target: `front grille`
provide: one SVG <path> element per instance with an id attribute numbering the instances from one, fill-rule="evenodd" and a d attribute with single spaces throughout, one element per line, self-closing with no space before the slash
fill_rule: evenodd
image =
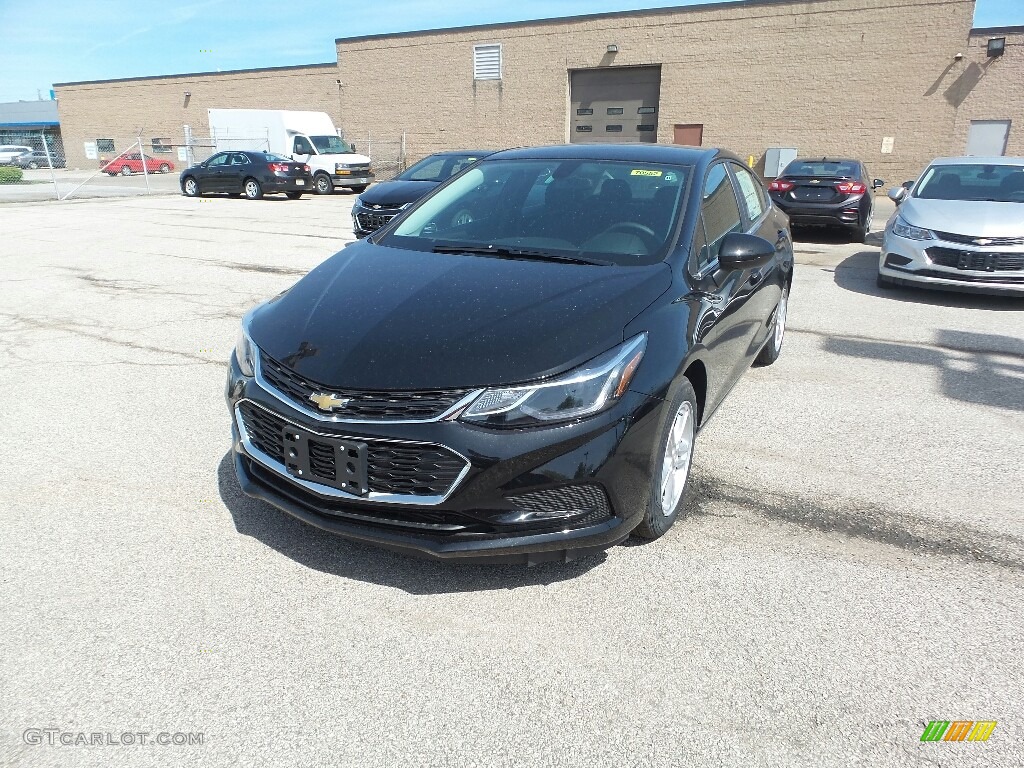
<path id="1" fill-rule="evenodd" d="M 384 226 L 398 214 L 358 213 L 356 217 L 359 228 L 363 231 L 370 232 L 375 231 Z"/>
<path id="2" fill-rule="evenodd" d="M 582 525 L 595 524 L 611 518 L 613 514 L 606 492 L 600 486 L 592 484 L 582 484 L 525 493 L 507 497 L 508 501 L 512 503 L 518 508 L 529 512 L 540 513 L 551 519 L 573 516 L 571 520 L 573 525 Z"/>
<path id="3" fill-rule="evenodd" d="M 1000 253 L 980 252 L 940 247 L 927 248 L 926 253 L 934 265 L 964 270 L 979 271 L 1013 271 L 1024 270 L 1024 253 Z"/>
<path id="4" fill-rule="evenodd" d="M 447 449 L 433 445 L 413 445 L 366 441 L 367 449 L 367 479 L 370 492 L 388 494 L 416 496 L 443 496 L 449 491 L 466 465 L 465 460 Z M 283 430 L 289 422 L 248 402 L 239 405 L 243 426 L 250 441 L 255 447 L 276 461 L 285 464 Z M 310 464 L 314 477 L 332 481 L 336 479 L 335 452 L 331 445 L 310 439 Z"/>
<path id="5" fill-rule="evenodd" d="M 440 416 L 472 391 L 468 389 L 455 389 L 412 391 L 370 391 L 338 390 L 306 379 L 282 364 L 260 353 L 260 371 L 265 381 L 277 390 L 305 408 L 312 410 L 316 408 L 309 398 L 317 393 L 330 393 L 339 398 L 348 398 L 349 402 L 343 407 L 330 411 L 331 415 L 354 420 L 377 421 L 427 420 Z"/>
<path id="6" fill-rule="evenodd" d="M 1024 245 L 1024 236 L 1012 237 L 992 237 L 972 236 L 946 232 L 934 231 L 934 233 L 939 239 L 950 242 L 969 245 L 984 246 L 1011 246 Z"/>

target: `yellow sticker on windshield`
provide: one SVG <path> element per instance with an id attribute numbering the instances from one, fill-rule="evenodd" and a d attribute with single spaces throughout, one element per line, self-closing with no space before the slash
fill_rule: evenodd
<path id="1" fill-rule="evenodd" d="M 664 173 L 661 171 L 655 170 L 633 169 L 630 174 L 632 176 L 640 176 L 661 177 Z"/>

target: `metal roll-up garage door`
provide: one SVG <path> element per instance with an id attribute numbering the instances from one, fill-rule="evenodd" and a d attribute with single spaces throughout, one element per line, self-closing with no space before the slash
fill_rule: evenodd
<path id="1" fill-rule="evenodd" d="M 616 68 L 580 70 L 571 72 L 570 86 L 571 106 L 571 142 L 578 143 L 604 142 L 609 143 L 656 142 L 660 93 L 660 67 L 624 67 Z"/>

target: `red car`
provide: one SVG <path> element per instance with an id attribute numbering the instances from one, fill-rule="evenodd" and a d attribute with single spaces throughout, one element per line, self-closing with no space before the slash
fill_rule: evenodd
<path id="1" fill-rule="evenodd" d="M 110 161 L 101 161 L 101 168 L 104 172 L 113 177 L 119 173 L 125 176 L 143 172 L 143 162 L 145 162 L 145 172 L 150 173 L 167 173 L 174 170 L 174 164 L 169 160 L 155 158 L 135 152 L 121 155 Z"/>

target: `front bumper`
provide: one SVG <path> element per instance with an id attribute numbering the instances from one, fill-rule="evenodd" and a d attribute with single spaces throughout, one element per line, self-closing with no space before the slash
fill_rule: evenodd
<path id="1" fill-rule="evenodd" d="M 861 195 L 836 203 L 796 202 L 784 199 L 775 193 L 770 193 L 773 203 L 789 217 L 791 226 L 819 226 L 857 228 L 864 226 L 870 211 L 870 198 Z"/>
<path id="2" fill-rule="evenodd" d="M 891 221 L 885 232 L 879 262 L 879 274 L 885 280 L 897 284 L 963 292 L 1011 296 L 1024 296 L 1024 246 L 1010 246 L 986 247 L 949 242 L 938 239 L 914 240 L 893 234 Z"/>
<path id="3" fill-rule="evenodd" d="M 632 392 L 609 411 L 578 423 L 545 429 L 493 430 L 450 421 L 439 422 L 374 424 L 320 422 L 290 407 L 240 372 L 232 355 L 225 397 L 232 415 L 233 463 L 242 492 L 264 501 L 312 525 L 350 539 L 390 549 L 444 560 L 533 563 L 550 560 L 566 561 L 591 552 L 603 550 L 625 539 L 646 509 L 654 466 L 660 457 L 654 447 L 663 401 Z M 413 496 L 398 503 L 353 496 L 296 479 L 278 462 L 252 447 L 239 411 L 246 403 L 272 413 L 300 429 L 379 444 L 388 442 L 446 447 L 466 459 L 467 467 L 447 493 L 422 504 Z M 534 519 L 522 512 L 539 498 L 561 500 L 582 493 L 589 498 L 602 498 L 606 501 L 580 510 L 570 507 L 564 517 Z M 556 502 L 552 508 L 560 514 L 563 507 Z"/>
<path id="4" fill-rule="evenodd" d="M 359 186 L 367 186 L 371 184 L 375 181 L 375 174 L 371 173 L 362 173 L 358 175 L 341 175 L 336 173 L 331 176 L 332 182 L 334 187 L 338 187 L 345 188 Z"/>

